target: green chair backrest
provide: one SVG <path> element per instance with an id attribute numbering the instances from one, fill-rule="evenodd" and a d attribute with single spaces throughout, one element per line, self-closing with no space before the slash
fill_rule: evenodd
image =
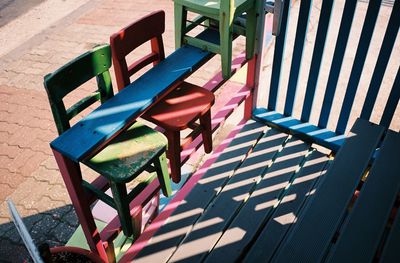
<path id="1" fill-rule="evenodd" d="M 70 120 L 89 106 L 98 101 L 102 103 L 113 96 L 112 84 L 109 69 L 111 66 L 111 51 L 110 46 L 106 44 L 97 47 L 81 55 L 63 66 L 54 72 L 44 77 L 44 85 L 47 92 L 56 126 L 59 134 L 61 134 L 70 128 Z M 63 101 L 64 97 L 96 76 L 98 89 L 90 95 L 82 99 L 67 109 Z"/>

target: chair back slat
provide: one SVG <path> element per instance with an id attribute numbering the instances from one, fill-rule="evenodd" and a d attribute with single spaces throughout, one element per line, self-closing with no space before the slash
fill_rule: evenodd
<path id="1" fill-rule="evenodd" d="M 111 53 L 109 45 L 104 45 L 95 48 L 91 51 L 86 52 L 54 72 L 45 76 L 45 81 L 46 89 L 48 89 L 54 99 L 60 100 L 75 89 L 96 76 L 100 75 L 111 67 Z"/>
<path id="2" fill-rule="evenodd" d="M 90 95 L 82 99 L 78 102 L 69 108 L 68 108 L 66 112 L 67 112 L 68 119 L 72 119 L 85 109 L 87 108 L 96 102 L 100 100 L 100 92 L 97 91 Z"/>
<path id="3" fill-rule="evenodd" d="M 396 39 L 400 26 L 400 1 L 396 1 L 393 7 L 386 32 L 384 37 L 375 68 L 372 77 L 368 90 L 368 91 L 360 117 L 363 119 L 369 119 L 376 101 L 377 96 L 380 89 L 385 72 L 391 56 Z"/>
<path id="4" fill-rule="evenodd" d="M 290 72 L 285 104 L 284 113 L 286 115 L 292 115 L 293 111 L 293 107 L 297 89 L 300 70 L 304 47 L 306 34 L 307 32 L 309 17 L 311 4 L 312 0 L 303 0 L 300 4 L 300 8 L 298 21 L 297 25 L 295 41 L 293 54 Z"/>
<path id="5" fill-rule="evenodd" d="M 333 1 L 323 1 L 321 9 L 320 21 L 319 21 L 315 43 L 309 75 L 304 101 L 301 118 L 302 121 L 307 122 L 309 121 L 311 112 L 313 106 L 314 98 L 319 76 L 321 65 L 325 47 L 326 40 L 332 12 Z"/>
<path id="6" fill-rule="evenodd" d="M 399 67 L 393 86 L 384 110 L 383 115 L 381 119 L 380 124 L 386 127 L 389 127 L 394 115 L 396 108 L 399 103 L 400 97 L 400 67 Z"/>
<path id="7" fill-rule="evenodd" d="M 349 81 L 347 87 L 345 96 L 336 129 L 336 133 L 340 134 L 344 134 L 346 128 L 357 90 L 364 65 L 366 61 L 366 58 L 371 41 L 380 8 L 382 0 L 370 0 L 362 30 L 361 36 L 359 42 L 355 58 L 351 72 Z"/>
<path id="8" fill-rule="evenodd" d="M 350 32 L 353 21 L 355 10 L 357 4 L 357 0 L 346 0 L 344 8 L 338 36 L 333 57 L 332 64 L 329 75 L 324 98 L 323 102 L 320 116 L 318 126 L 322 128 L 326 128 L 327 126 L 337 85 L 347 44 L 350 34 Z"/>
<path id="9" fill-rule="evenodd" d="M 52 112 L 57 128 L 59 134 L 63 133 L 70 128 L 70 120 L 85 109 L 97 101 L 104 102 L 113 96 L 112 84 L 109 69 L 111 66 L 111 50 L 109 45 L 101 45 L 81 55 L 54 72 L 45 76 L 44 81 L 44 85 L 49 99 Z M 89 95 L 67 109 L 63 101 L 64 97 L 81 86 L 93 78 L 97 78 L 97 89 L 94 94 Z"/>
<path id="10" fill-rule="evenodd" d="M 273 61 L 272 74 L 270 85 L 270 89 L 268 103 L 268 110 L 275 110 L 276 108 L 277 100 L 278 96 L 278 92 L 280 84 L 281 71 L 286 40 L 288 19 L 290 11 L 290 4 L 285 4 L 282 14 L 281 33 L 277 36 L 276 41 Z"/>
<path id="11" fill-rule="evenodd" d="M 162 36 L 165 30 L 165 15 L 164 11 L 156 11 L 139 20 L 132 23 L 110 37 L 110 41 L 111 45 L 117 84 L 119 91 L 131 83 L 129 77 L 136 72 L 148 65 L 152 63 L 155 65 L 165 58 Z M 143 44 L 150 41 L 151 43 L 151 53 L 145 56 L 145 59 L 140 59 L 132 64 L 134 66 L 129 66 L 126 60 L 126 56 Z"/>

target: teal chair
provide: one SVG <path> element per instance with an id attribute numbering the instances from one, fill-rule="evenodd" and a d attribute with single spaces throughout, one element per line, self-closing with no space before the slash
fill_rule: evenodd
<path id="1" fill-rule="evenodd" d="M 81 185 L 65 185 L 68 187 L 79 187 L 83 186 L 94 199 L 99 199 L 117 210 L 123 231 L 126 236 L 138 235 L 141 230 L 141 214 L 139 220 L 132 221 L 129 204 L 148 184 L 158 177 L 164 196 L 171 196 L 171 187 L 166 158 L 166 150 L 167 140 L 164 135 L 140 123 L 136 122 L 115 138 L 103 149 L 98 153 L 83 160 L 83 163 L 107 179 L 108 185 L 111 189 L 113 197 L 105 194 L 106 188 L 98 187 L 96 183 L 90 183 L 82 179 Z M 76 58 L 51 74 L 45 75 L 44 84 L 47 93 L 59 135 L 63 133 L 70 128 L 70 120 L 97 101 L 104 102 L 113 96 L 113 92 L 109 69 L 111 65 L 111 51 L 109 45 L 102 45 Z M 67 110 L 62 99 L 95 76 L 97 80 L 97 90 L 90 95 L 80 100 Z M 145 178 L 140 181 L 136 178 L 145 171 L 149 171 L 148 176 L 139 176 Z M 128 183 L 136 185 L 128 194 L 126 186 Z M 133 179 L 138 182 L 132 183 Z"/>
<path id="2" fill-rule="evenodd" d="M 254 54 L 254 50 L 256 34 L 256 16 L 258 4 L 256 0 L 174 0 L 175 24 L 175 34 L 176 48 L 178 48 L 187 43 L 187 44 L 213 52 L 221 55 L 222 69 L 224 79 L 231 77 L 232 49 L 232 43 L 234 28 L 239 27 L 234 25 L 234 20 L 246 13 L 246 23 L 245 30 L 238 30 L 246 35 L 246 58 L 251 59 Z M 218 22 L 219 26 L 220 45 L 197 38 L 188 36 L 187 33 L 193 28 L 193 24 L 195 25 L 207 19 Z M 191 24 L 186 24 L 188 11 L 198 14 L 200 17 Z"/>

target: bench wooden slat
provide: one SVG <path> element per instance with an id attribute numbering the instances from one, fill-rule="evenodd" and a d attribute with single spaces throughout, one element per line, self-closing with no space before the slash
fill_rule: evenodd
<path id="1" fill-rule="evenodd" d="M 289 117 L 275 111 L 270 111 L 264 108 L 257 108 L 253 113 L 254 117 L 259 120 L 266 123 L 270 126 L 275 127 L 288 133 L 296 136 L 309 142 L 314 142 L 325 147 L 330 149 L 335 152 L 337 152 L 344 141 L 345 136 L 336 133 L 331 131 L 326 128 L 321 128 L 310 123 L 306 122 L 305 123 L 292 117 Z"/>
<path id="2" fill-rule="evenodd" d="M 382 0 L 377 0 L 373 1 L 369 1 L 368 7 L 360 38 L 358 43 L 357 50 L 352 67 L 349 80 L 348 79 L 345 95 L 341 109 L 335 132 L 339 134 L 344 134 L 346 129 L 348 125 L 350 115 L 353 105 L 364 65 L 366 61 L 366 58 L 371 41 L 381 4 Z"/>
<path id="3" fill-rule="evenodd" d="M 335 93 L 339 79 L 340 74 L 347 45 L 351 30 L 356 7 L 358 0 L 347 0 L 343 8 L 343 12 L 338 35 L 337 38 L 334 52 L 330 70 L 322 106 L 318 123 L 318 127 L 326 128 L 328 123 L 331 111 Z"/>
<path id="4" fill-rule="evenodd" d="M 332 12 L 332 8 L 334 1 L 323 1 L 321 6 L 321 10 L 315 42 L 313 50 L 312 59 L 309 72 L 308 77 L 306 92 L 303 105 L 301 119 L 304 122 L 309 122 L 314 100 L 317 85 L 321 68 L 322 60 L 325 48 L 328 30 L 331 16 Z"/>
<path id="5" fill-rule="evenodd" d="M 382 254 L 380 262 L 385 263 L 391 262 L 396 263 L 399 261 L 400 255 L 400 251 L 399 247 L 400 241 L 400 212 L 398 212 L 395 220 L 393 224 L 387 240 L 383 251 Z"/>
<path id="6" fill-rule="evenodd" d="M 285 101 L 284 114 L 288 116 L 292 115 L 293 111 L 295 98 L 296 96 L 299 77 L 305 42 L 308 27 L 308 23 L 311 6 L 312 1 L 306 0 L 300 2 L 299 18 L 298 18 L 296 31 L 295 42 L 293 50 L 292 61 L 290 69 L 289 78 Z"/>
<path id="7" fill-rule="evenodd" d="M 271 78 L 269 87 L 270 87 L 269 93 L 268 104 L 268 109 L 275 110 L 277 105 L 279 89 L 281 76 L 281 71 L 284 59 L 285 47 L 287 32 L 288 20 L 289 12 L 291 5 L 286 3 L 283 7 L 280 29 L 280 34 L 276 37 L 276 41 L 273 60 Z"/>
<path id="8" fill-rule="evenodd" d="M 216 190 L 227 181 L 234 171 L 241 163 L 249 151 L 259 139 L 266 128 L 265 125 L 251 120 L 247 122 L 243 129 L 238 133 L 230 144 L 218 158 L 198 183 L 172 214 L 167 223 L 160 228 L 153 237 L 151 241 L 135 258 L 135 262 L 167 262 L 185 236 L 203 213 L 206 207 L 216 195 Z"/>
<path id="9" fill-rule="evenodd" d="M 380 149 L 379 154 L 370 171 L 368 177 L 354 206 L 348 219 L 343 228 L 330 258 L 330 262 L 344 262 L 350 258 L 355 262 L 370 262 L 373 258 L 379 245 L 380 238 L 384 231 L 386 223 L 389 218 L 394 202 L 400 189 L 400 177 L 399 179 L 400 164 L 398 152 L 400 148 L 400 135 L 389 130 Z"/>
<path id="10" fill-rule="evenodd" d="M 341 148 L 326 175 L 324 181 L 318 188 L 313 199 L 302 216 L 301 216 L 283 245 L 279 250 L 275 258 L 277 262 L 320 262 L 325 254 L 336 231 L 346 211 L 347 207 L 364 172 L 382 136 L 384 131 L 383 127 L 371 124 L 364 120 L 359 119 L 353 127 L 350 134 L 345 143 Z M 355 148 L 360 154 L 356 155 L 352 152 Z"/>
<path id="11" fill-rule="evenodd" d="M 397 33 L 400 28 L 400 16 L 398 15 L 400 12 L 400 1 L 395 1 L 389 20 L 379 53 L 379 54 L 372 77 L 369 86 L 368 91 L 362 111 L 360 117 L 364 119 L 370 119 L 371 114 L 375 105 L 377 96 L 381 86 L 384 75 L 389 64 L 389 60 L 397 37 Z M 390 122 L 383 125 L 389 128 Z M 387 105 L 390 104 L 388 99 Z M 394 105 L 397 106 L 397 103 Z"/>
<path id="12" fill-rule="evenodd" d="M 290 228 L 295 224 L 295 220 L 299 217 L 300 210 L 303 206 L 305 201 L 309 198 L 308 194 L 312 192 L 316 184 L 320 177 L 324 176 L 330 159 L 325 155 L 315 150 L 308 158 L 296 177 L 292 185 L 287 193 L 272 215 L 268 220 L 263 228 L 259 231 L 260 233 L 245 256 L 243 262 L 265 262 L 269 261 L 280 244 L 287 234 Z M 243 225 L 239 225 L 241 229 L 247 229 Z M 243 220 L 244 224 L 247 221 Z"/>
<path id="13" fill-rule="evenodd" d="M 262 226 L 263 222 L 270 217 L 275 208 L 289 184 L 296 171 L 304 162 L 305 156 L 310 152 L 310 145 L 299 140 L 293 137 L 285 146 L 271 166 L 264 174 L 259 184 L 257 184 L 255 189 L 240 211 L 206 259 L 206 262 L 218 262 L 223 257 L 225 262 L 235 262 L 240 258 L 241 254 L 247 250 L 247 247 L 256 234 L 258 229 Z M 260 145 L 263 150 L 268 150 L 268 145 Z"/>
<path id="14" fill-rule="evenodd" d="M 118 131 L 129 124 L 142 113 L 142 111 L 153 103 L 175 83 L 187 75 L 207 60 L 211 53 L 189 46 L 185 46 L 177 50 L 156 66 L 152 68 L 138 79 L 80 121 L 52 142 L 51 147 L 74 161 L 79 161 L 101 144 L 111 138 Z"/>
<path id="15" fill-rule="evenodd" d="M 269 129 L 250 154 L 246 158 L 242 164 L 235 172 L 226 185 L 222 188 L 221 192 L 209 206 L 180 246 L 171 258 L 169 262 L 199 262 L 203 260 L 216 243 L 237 213 L 246 198 L 268 166 L 271 165 L 288 136 L 287 134 L 281 133 L 274 129 Z M 309 147 L 299 147 L 293 146 L 292 153 L 302 152 L 302 157 L 307 151 Z"/>
<path id="16" fill-rule="evenodd" d="M 387 102 L 381 119 L 380 124 L 386 127 L 389 127 L 392 120 L 398 104 L 400 100 L 400 68 L 399 66 L 396 77 L 392 86 L 392 88 Z"/>

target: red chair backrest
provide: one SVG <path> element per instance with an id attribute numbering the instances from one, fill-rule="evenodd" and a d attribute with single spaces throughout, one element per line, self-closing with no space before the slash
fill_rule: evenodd
<path id="1" fill-rule="evenodd" d="M 162 39 L 162 35 L 165 30 L 165 15 L 164 11 L 156 11 L 134 22 L 111 36 L 110 41 L 112 52 L 112 57 L 117 83 L 118 90 L 121 90 L 125 87 L 130 84 L 130 76 L 151 63 L 155 65 L 165 58 L 164 48 Z M 150 53 L 128 66 L 126 60 L 126 56 L 138 47 L 149 41 L 151 42 L 151 53 Z"/>

